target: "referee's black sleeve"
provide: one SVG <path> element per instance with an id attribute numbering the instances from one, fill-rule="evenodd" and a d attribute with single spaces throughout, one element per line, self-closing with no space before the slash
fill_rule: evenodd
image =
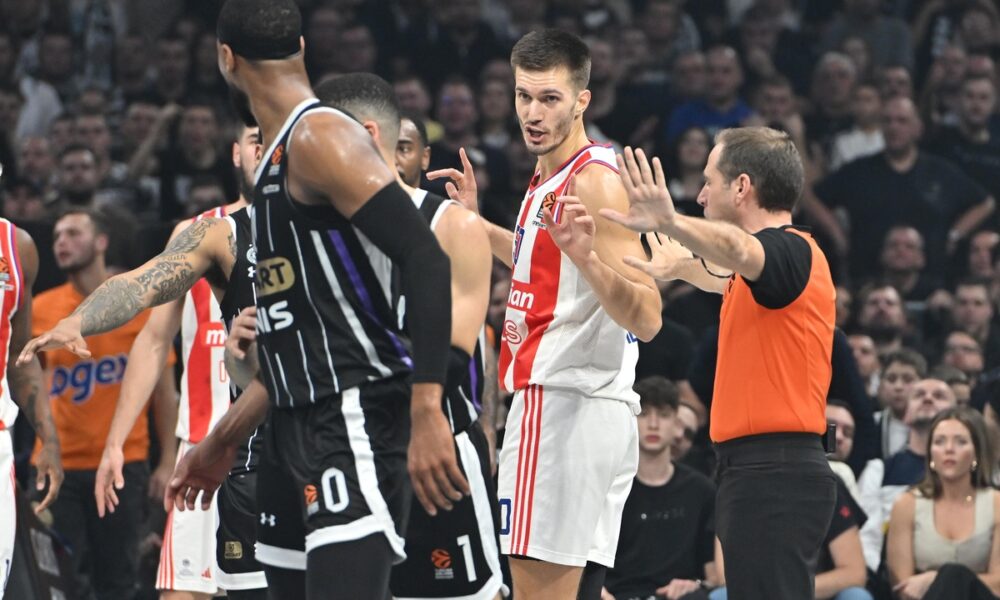
<path id="1" fill-rule="evenodd" d="M 782 309 L 797 299 L 807 285 L 812 265 L 812 251 L 807 241 L 799 235 L 781 228 L 769 228 L 754 234 L 764 248 L 765 262 L 760 277 L 755 281 L 746 280 L 754 298 L 758 304 L 770 309 Z"/>

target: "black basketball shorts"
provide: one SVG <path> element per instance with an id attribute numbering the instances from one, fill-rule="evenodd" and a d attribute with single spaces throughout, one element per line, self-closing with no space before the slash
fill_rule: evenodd
<path id="1" fill-rule="evenodd" d="M 257 474 L 251 471 L 230 475 L 224 480 L 217 493 L 218 527 L 216 534 L 216 579 L 220 588 L 227 590 L 239 590 L 262 589 L 268 587 L 262 567 L 256 560 L 255 553 L 257 511 L 256 486 Z"/>

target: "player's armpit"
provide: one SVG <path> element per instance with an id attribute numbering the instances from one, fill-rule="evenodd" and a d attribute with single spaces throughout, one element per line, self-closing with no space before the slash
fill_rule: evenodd
<path id="1" fill-rule="evenodd" d="M 443 214 L 435 229 L 435 235 L 450 260 L 452 305 L 452 328 L 451 345 L 458 347 L 471 355 L 484 322 L 489 303 L 492 262 L 489 238 L 481 220 L 470 211 L 459 206 L 451 206 Z"/>

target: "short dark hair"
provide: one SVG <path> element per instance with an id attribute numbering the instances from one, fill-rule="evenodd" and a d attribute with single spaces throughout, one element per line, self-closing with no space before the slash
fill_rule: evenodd
<path id="1" fill-rule="evenodd" d="M 928 367 L 926 359 L 918 352 L 909 348 L 900 348 L 900 349 L 890 352 L 883 356 L 881 360 L 883 377 L 888 368 L 893 364 L 897 363 L 912 367 L 916 371 L 919 378 L 922 379 L 926 377 Z"/>
<path id="2" fill-rule="evenodd" d="M 804 184 L 804 173 L 802 161 L 793 141 L 787 133 L 764 127 L 727 128 L 716 135 L 715 142 L 722 146 L 717 165 L 727 184 L 742 174 L 746 174 L 756 190 L 759 207 L 771 212 L 792 211 L 801 195 Z"/>
<path id="3" fill-rule="evenodd" d="M 960 280 L 955 286 L 955 292 L 957 293 L 958 289 L 964 287 L 979 287 L 983 288 L 988 296 L 989 296 L 992 285 L 992 281 L 990 279 L 981 277 L 967 277 Z"/>
<path id="4" fill-rule="evenodd" d="M 221 9 L 217 24 L 217 37 L 220 42 L 229 46 L 236 55 L 248 60 L 280 60 L 296 54 L 300 51 L 300 38 L 302 34 L 302 21 L 300 11 L 294 0 L 226 0 Z"/>
<path id="5" fill-rule="evenodd" d="M 679 391 L 675 384 L 663 376 L 654 375 L 643 378 L 634 384 L 633 389 L 640 397 L 640 407 L 650 407 L 656 409 L 667 408 L 676 412 L 679 406 Z"/>
<path id="6" fill-rule="evenodd" d="M 546 71 L 564 66 L 570 73 L 571 80 L 578 89 L 585 89 L 589 82 L 591 66 L 590 51 L 585 42 L 579 37 L 571 33 L 556 29 L 545 29 L 528 33 L 517 42 L 512 50 L 510 62 L 513 69 L 520 68 L 529 71 Z"/>
<path id="7" fill-rule="evenodd" d="M 370 73 L 351 73 L 325 79 L 314 88 L 314 92 L 324 104 L 347 112 L 360 120 L 371 119 L 378 123 L 384 142 L 390 142 L 394 148 L 399 135 L 400 117 L 400 109 L 392 86 L 382 78 Z"/>
<path id="8" fill-rule="evenodd" d="M 420 137 L 421 146 L 426 148 L 429 144 L 427 133 L 426 125 L 422 117 L 417 112 L 410 110 L 402 111 L 400 117 L 401 120 L 408 120 L 413 123 Z"/>
<path id="9" fill-rule="evenodd" d="M 964 372 L 957 368 L 950 365 L 940 364 L 931 369 L 927 378 L 942 380 L 949 385 L 962 384 L 970 384 L 969 378 Z"/>
<path id="10" fill-rule="evenodd" d="M 826 402 L 827 407 L 836 407 L 841 408 L 847 410 L 851 413 L 851 408 L 845 401 L 838 398 L 828 398 Z M 852 414 L 853 417 L 853 411 Z"/>
<path id="11" fill-rule="evenodd" d="M 61 211 L 53 223 L 57 223 L 67 216 L 76 215 L 84 215 L 88 217 L 94 226 L 95 233 L 102 235 L 108 236 L 110 232 L 110 226 L 108 217 L 101 210 L 86 206 L 72 206 Z"/>
<path id="12" fill-rule="evenodd" d="M 58 162 L 60 162 L 67 156 L 74 153 L 83 152 L 90 153 L 96 162 L 96 155 L 92 149 L 88 146 L 83 144 L 74 142 L 66 145 L 58 156 Z"/>

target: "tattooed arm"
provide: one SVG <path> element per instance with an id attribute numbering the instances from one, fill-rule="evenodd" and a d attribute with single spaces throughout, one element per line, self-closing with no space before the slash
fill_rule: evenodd
<path id="1" fill-rule="evenodd" d="M 109 331 L 125 324 L 145 309 L 181 298 L 187 290 L 215 264 L 224 273 L 229 273 L 233 266 L 235 241 L 232 229 L 224 219 L 206 218 L 193 223 L 173 240 L 162 253 L 136 269 L 110 278 L 89 295 L 71 315 L 60 321 L 55 328 L 28 342 L 18 358 L 19 365 L 28 361 L 35 352 L 62 347 L 84 358 L 91 356 L 82 337 Z"/>
<path id="2" fill-rule="evenodd" d="M 33 354 L 30 360 L 16 364 L 8 362 L 7 375 L 12 395 L 43 444 L 37 460 L 37 490 L 43 490 L 48 477 L 48 491 L 44 499 L 34 510 L 39 513 L 52 503 L 58 495 L 63 479 L 60 446 L 57 431 L 53 422 L 47 395 L 43 390 L 42 370 L 37 358 Z M 22 272 L 22 297 L 20 306 L 12 319 L 9 356 L 17 356 L 31 335 L 32 290 L 38 270 L 38 255 L 36 247 L 29 234 L 17 228 L 16 237 Z"/>

